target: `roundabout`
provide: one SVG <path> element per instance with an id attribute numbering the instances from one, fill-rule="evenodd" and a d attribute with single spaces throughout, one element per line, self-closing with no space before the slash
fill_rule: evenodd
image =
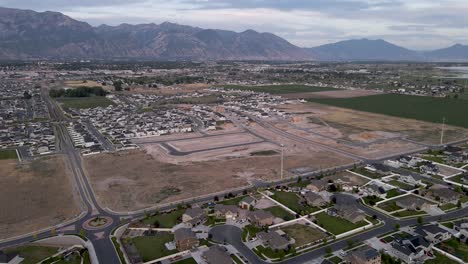
<path id="1" fill-rule="evenodd" d="M 83 223 L 83 228 L 86 230 L 97 230 L 104 229 L 113 224 L 113 219 L 109 217 L 106 217 L 98 216 L 88 220 Z"/>

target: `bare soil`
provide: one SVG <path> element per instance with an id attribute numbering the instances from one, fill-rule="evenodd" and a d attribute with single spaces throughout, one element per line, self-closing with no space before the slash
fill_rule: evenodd
<path id="1" fill-rule="evenodd" d="M 19 164 L 15 161 L 9 160 L 0 160 L 1 175 L 0 180 L 0 185 L 2 189 L 0 193 L 0 201 L 2 201 L 0 212 L 0 239 L 11 237 L 18 235 L 24 234 L 58 224 L 79 214 L 80 210 L 76 204 L 76 196 L 71 186 L 69 172 L 65 165 L 64 158 L 59 156 L 33 161 L 31 164 Z"/>
<path id="2" fill-rule="evenodd" d="M 280 95 L 286 98 L 292 99 L 296 99 L 319 98 L 347 98 L 358 97 L 374 95 L 379 94 L 379 92 L 368 90 L 336 90 L 331 91 L 322 91 L 318 92 L 300 93 L 288 94 Z"/>
<path id="3" fill-rule="evenodd" d="M 233 158 L 213 161 L 195 162 L 190 162 L 179 164 L 166 163 L 142 151 L 112 153 L 89 156 L 84 158 L 85 167 L 91 180 L 94 189 L 101 204 L 114 210 L 123 211 L 142 209 L 156 205 L 192 198 L 248 185 L 251 181 L 260 179 L 265 180 L 280 179 L 280 163 L 279 156 Z M 350 161 L 344 157 L 339 158 L 330 153 L 320 152 L 299 153 L 285 156 L 285 169 L 307 166 L 321 168 L 336 166 Z M 286 172 L 285 177 L 292 176 Z"/>

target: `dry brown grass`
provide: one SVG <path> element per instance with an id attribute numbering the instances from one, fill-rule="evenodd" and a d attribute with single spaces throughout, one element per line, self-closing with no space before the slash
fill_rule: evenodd
<path id="1" fill-rule="evenodd" d="M 27 233 L 54 225 L 58 224 L 77 215 L 80 211 L 76 205 L 75 200 L 69 179 L 69 175 L 66 174 L 65 164 L 62 157 L 57 156 L 34 161 L 29 164 L 19 165 L 16 161 L 6 160 L 0 160 L 1 175 L 0 180 L 0 185 L 2 189 L 0 193 L 0 201 L 2 201 L 0 212 L 0 239 Z"/>
<path id="2" fill-rule="evenodd" d="M 118 211 L 134 210 L 153 206 L 159 203 L 167 203 L 223 191 L 247 185 L 251 181 L 257 179 L 271 180 L 280 178 L 279 156 L 234 158 L 222 160 L 176 164 L 164 163 L 141 151 L 131 151 L 133 152 L 94 155 L 85 158 L 85 165 L 96 193 L 101 203 L 105 206 Z M 350 160 L 335 157 L 329 153 L 318 153 L 309 154 L 305 153 L 287 156 L 285 163 L 285 168 L 293 168 L 303 166 L 311 166 L 316 168 L 341 164 Z"/>

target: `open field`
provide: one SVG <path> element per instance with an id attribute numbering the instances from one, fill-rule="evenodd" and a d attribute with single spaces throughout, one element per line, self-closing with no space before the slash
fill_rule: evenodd
<path id="1" fill-rule="evenodd" d="M 292 210 L 299 214 L 305 215 L 319 210 L 319 208 L 316 208 L 301 204 L 300 203 L 300 197 L 297 193 L 291 192 L 274 191 L 274 195 L 270 197 Z"/>
<path id="2" fill-rule="evenodd" d="M 226 85 L 222 86 L 226 89 L 243 90 L 258 92 L 263 92 L 273 94 L 283 94 L 304 93 L 337 90 L 337 89 L 329 87 L 321 87 L 302 85 L 273 85 L 253 86 L 231 85 Z"/>
<path id="3" fill-rule="evenodd" d="M 258 142 L 262 140 L 249 133 L 238 133 L 236 134 L 231 134 L 223 135 L 201 138 L 195 140 L 191 139 L 186 140 L 170 141 L 167 143 L 174 147 L 178 150 L 183 152 L 187 152 L 220 147 L 228 145 L 236 145 L 240 144 Z"/>
<path id="4" fill-rule="evenodd" d="M 380 93 L 369 90 L 330 90 L 328 91 L 307 92 L 301 93 L 294 93 L 282 95 L 284 97 L 290 99 L 298 99 L 317 98 L 315 99 L 322 98 L 351 98 L 364 96 L 375 95 Z"/>
<path id="5" fill-rule="evenodd" d="M 310 130 L 325 136 L 322 141 L 328 142 L 333 139 L 350 141 L 367 147 L 367 152 L 376 152 L 380 149 L 392 149 L 393 151 L 398 152 L 403 149 L 414 149 L 419 147 L 402 141 L 398 138 L 408 138 L 420 142 L 435 144 L 440 144 L 440 137 L 441 125 L 417 120 L 397 117 L 368 112 L 359 111 L 347 108 L 343 108 L 314 103 L 307 104 L 295 104 L 280 106 L 281 109 L 293 114 L 295 117 L 293 125 L 304 130 Z M 468 130 L 458 127 L 447 125 L 445 131 L 445 142 L 468 138 Z M 322 99 L 325 100 L 351 100 L 360 98 L 351 98 L 352 99 Z M 317 103 L 323 100 L 317 99 Z M 372 96 L 361 98 L 372 98 Z"/>
<path id="6" fill-rule="evenodd" d="M 290 225 L 282 228 L 281 230 L 283 230 L 289 237 L 293 238 L 295 241 L 294 247 L 300 247 L 307 244 L 314 242 L 325 237 L 325 234 L 319 230 L 306 225 L 298 224 L 293 224 L 295 225 Z"/>
<path id="7" fill-rule="evenodd" d="M 0 196 L 2 202 L 0 213 L 0 239 L 23 234 L 58 224 L 79 214 L 80 210 L 75 206 L 76 202 L 69 178 L 71 178 L 66 168 L 63 158 L 58 156 L 33 161 L 32 163 L 19 165 L 15 160 L 0 160 L 0 165 L 2 173 L 2 177 L 0 177 L 0 186 L 9 187 L 1 189 Z"/>
<path id="8" fill-rule="evenodd" d="M 89 80 L 67 80 L 69 81 L 65 81 L 64 84 L 65 86 L 74 87 L 78 87 L 82 86 L 89 87 L 101 87 L 105 88 L 107 86 L 103 86 L 102 84 L 95 81 Z M 113 91 L 113 86 L 108 86 L 111 87 Z"/>
<path id="9" fill-rule="evenodd" d="M 335 235 L 341 234 L 349 231 L 366 225 L 367 223 L 363 221 L 354 224 L 344 219 L 337 217 L 335 217 L 331 216 L 324 212 L 315 215 L 318 224 L 329 232 Z"/>
<path id="10" fill-rule="evenodd" d="M 69 98 L 71 97 L 65 98 L 57 98 L 57 101 L 61 104 L 63 108 L 78 108 L 76 109 L 85 108 L 106 107 L 114 104 L 111 100 L 103 96 L 94 96 L 90 97 L 83 97 Z"/>
<path id="11" fill-rule="evenodd" d="M 251 181 L 261 179 L 265 180 L 280 179 L 279 157 L 275 156 L 235 158 L 200 162 L 186 162 L 175 164 L 163 162 L 157 155 L 149 154 L 142 151 L 111 153 L 88 156 L 84 158 L 84 164 L 100 202 L 105 206 L 115 210 L 134 210 L 149 207 L 159 203 L 166 203 L 227 190 L 248 185 Z M 315 153 L 288 155 L 285 160 L 285 169 L 293 168 L 315 163 L 327 165 L 336 164 L 341 164 L 344 160 L 319 152 Z M 286 172 L 284 176 L 290 176 Z"/>
<path id="12" fill-rule="evenodd" d="M 52 256 L 58 252 L 60 248 L 31 245 L 27 245 L 23 246 L 10 248 L 5 249 L 4 252 L 8 254 L 11 253 L 18 253 L 24 260 L 20 263 L 25 264 L 35 264 L 40 262 Z"/>
<path id="13" fill-rule="evenodd" d="M 174 235 L 171 233 L 166 233 L 160 232 L 154 236 L 149 236 L 135 237 L 132 241 L 134 245 L 138 251 L 141 257 L 144 262 L 150 261 L 156 259 L 173 254 L 177 252 L 177 250 L 167 250 L 164 244 L 174 240 Z"/>
<path id="14" fill-rule="evenodd" d="M 403 95 L 389 94 L 383 95 L 368 96 L 362 97 L 341 99 L 309 99 L 310 101 L 318 103 L 331 105 L 363 111 L 376 113 L 393 116 L 413 119 L 436 123 L 442 123 L 443 118 L 446 118 L 446 124 L 468 128 L 468 121 L 465 116 L 465 113 L 468 112 L 468 106 L 464 100 L 459 100 L 453 99 Z"/>
<path id="15" fill-rule="evenodd" d="M 16 150 L 7 149 L 4 149 L 0 150 L 0 160 L 16 159 L 18 158 L 17 155 Z"/>

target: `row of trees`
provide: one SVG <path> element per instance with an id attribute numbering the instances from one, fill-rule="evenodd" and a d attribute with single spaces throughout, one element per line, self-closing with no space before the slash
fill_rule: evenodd
<path id="1" fill-rule="evenodd" d="M 109 93 L 106 91 L 101 87 L 89 87 L 81 86 L 75 89 L 69 89 L 65 90 L 65 89 L 50 90 L 49 93 L 50 96 L 55 98 L 62 97 L 89 97 L 94 95 L 95 96 L 104 96 Z"/>

